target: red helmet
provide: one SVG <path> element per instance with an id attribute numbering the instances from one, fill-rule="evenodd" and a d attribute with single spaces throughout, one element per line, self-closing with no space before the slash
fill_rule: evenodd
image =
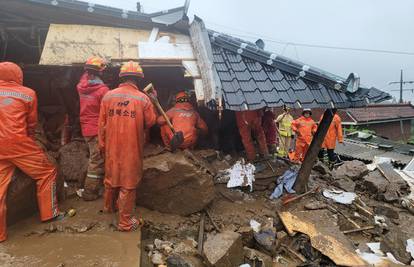
<path id="1" fill-rule="evenodd" d="M 189 96 L 188 95 L 186 92 L 183 91 L 176 94 L 176 102 L 183 102 L 188 101 Z"/>
<path id="2" fill-rule="evenodd" d="M 132 76 L 142 78 L 144 78 L 144 74 L 142 69 L 138 62 L 129 61 L 129 62 L 123 64 L 120 70 L 119 77 Z"/>
<path id="3" fill-rule="evenodd" d="M 106 64 L 105 60 L 99 57 L 95 56 L 94 56 L 90 58 L 86 61 L 84 68 L 86 70 L 90 69 L 88 70 L 102 71 L 106 69 Z"/>

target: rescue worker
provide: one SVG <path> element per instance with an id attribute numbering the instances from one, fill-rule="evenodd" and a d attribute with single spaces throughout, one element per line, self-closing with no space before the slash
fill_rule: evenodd
<path id="1" fill-rule="evenodd" d="M 45 154 L 35 142 L 34 135 L 38 118 L 37 109 L 37 97 L 35 92 L 31 89 L 23 86 L 23 74 L 21 68 L 15 64 L 10 62 L 2 62 L 0 65 L 0 242 L 5 241 L 7 237 L 6 230 L 6 198 L 7 190 L 16 167 L 31 177 L 36 181 L 37 200 L 40 213 L 40 219 L 45 222 L 63 215 L 59 213 L 56 192 L 56 168 L 50 163 Z"/>
<path id="2" fill-rule="evenodd" d="M 329 165 L 332 166 L 335 164 L 339 163 L 339 160 L 334 150 L 335 150 L 337 141 L 340 143 L 343 143 L 343 138 L 342 123 L 341 119 L 339 115 L 335 113 L 335 114 L 331 123 L 329 127 L 323 143 L 322 148 L 319 154 L 319 159 L 323 161 L 325 157 L 325 151 L 326 149 L 328 155 Z M 323 116 L 323 114 L 320 119 L 321 121 Z"/>
<path id="3" fill-rule="evenodd" d="M 285 104 L 283 107 L 283 113 L 278 116 L 275 121 L 278 125 L 279 143 L 278 151 L 278 155 L 285 158 L 289 156 L 288 155 L 291 145 L 291 142 L 293 134 L 292 127 L 293 118 L 289 111 L 289 109 Z"/>
<path id="4" fill-rule="evenodd" d="M 199 114 L 194 109 L 192 105 L 189 101 L 189 95 L 185 92 L 180 92 L 176 94 L 175 104 L 174 107 L 167 111 L 166 113 L 172 124 L 175 131 L 178 132 L 182 131 L 184 138 L 184 142 L 178 147 L 181 149 L 194 148 L 197 142 L 199 134 L 206 135 L 208 132 L 208 128 L 206 124 Z M 170 144 L 173 134 L 166 121 L 163 116 L 159 116 L 157 121 L 160 126 L 161 131 L 161 135 L 163 142 L 167 149 L 171 149 Z"/>
<path id="5" fill-rule="evenodd" d="M 235 111 L 237 124 L 244 148 L 245 148 L 247 159 L 251 161 L 255 160 L 256 156 L 256 151 L 253 143 L 252 136 L 252 131 L 256 139 L 259 144 L 259 151 L 262 156 L 267 157 L 269 156 L 268 148 L 267 147 L 265 134 L 261 124 L 262 120 L 262 110 L 250 110 L 246 111 Z"/>
<path id="6" fill-rule="evenodd" d="M 89 148 L 89 163 L 82 198 L 87 201 L 96 200 L 99 196 L 99 192 L 103 185 L 104 165 L 104 160 L 98 148 L 98 123 L 101 100 L 110 89 L 104 84 L 101 77 L 106 67 L 105 61 L 98 57 L 92 57 L 87 60 L 84 67 L 85 71 L 80 80 L 77 86 L 80 100 L 80 121 L 82 134 Z"/>
<path id="7" fill-rule="evenodd" d="M 275 121 L 275 115 L 273 111 L 269 108 L 266 108 L 263 117 L 263 122 L 262 120 L 263 129 L 265 134 L 268 150 L 270 154 L 272 154 L 276 153 L 277 149 L 276 150 L 277 138 L 277 129 Z"/>
<path id="8" fill-rule="evenodd" d="M 105 158 L 105 173 L 104 184 L 105 188 L 104 197 L 104 211 L 110 213 L 115 212 L 116 206 L 119 212 L 118 219 L 118 230 L 123 231 L 132 231 L 138 229 L 139 223 L 133 213 L 134 211 L 136 195 L 136 188 L 142 178 L 143 168 L 143 149 L 145 138 L 145 129 L 148 129 L 155 124 L 157 117 L 154 107 L 148 96 L 139 90 L 138 85 L 138 81 L 144 77 L 143 71 L 138 63 L 130 61 L 122 66 L 119 75 L 121 83 L 119 87 L 107 93 L 102 100 L 99 119 L 99 146 Z"/>
<path id="9" fill-rule="evenodd" d="M 304 159 L 310 144 L 312 140 L 313 136 L 317 129 L 317 125 L 311 117 L 312 113 L 310 109 L 303 109 L 302 116 L 292 122 L 292 126 L 291 127 L 293 131 L 297 136 L 296 141 L 295 151 L 293 161 L 298 162 L 302 162 Z"/>

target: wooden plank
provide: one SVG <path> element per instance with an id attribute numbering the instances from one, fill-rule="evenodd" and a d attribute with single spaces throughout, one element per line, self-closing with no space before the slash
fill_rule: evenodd
<path id="1" fill-rule="evenodd" d="M 356 253 L 352 243 L 339 229 L 331 215 L 325 210 L 316 210 L 312 211 L 304 211 L 284 212 L 280 212 L 279 216 L 288 233 L 291 235 L 295 232 L 300 232 L 309 236 L 312 246 L 323 254 L 328 257 L 336 264 L 342 266 L 366 266 L 366 264 Z"/>
<path id="2" fill-rule="evenodd" d="M 194 54 L 197 60 L 200 71 L 203 86 L 204 90 L 204 100 L 206 103 L 212 100 L 219 100 L 219 106 L 221 106 L 221 88 L 222 88 L 220 80 L 214 67 L 213 60 L 212 49 L 208 35 L 204 24 L 202 20 L 196 16 L 190 26 L 190 34 L 194 50 Z"/>
<path id="3" fill-rule="evenodd" d="M 70 65 L 73 63 L 84 63 L 86 59 L 93 55 L 102 57 L 107 59 L 114 58 L 122 59 L 127 58 L 138 58 L 138 41 L 147 41 L 151 31 L 131 29 L 83 25 L 63 25 L 51 24 L 49 29 L 40 61 L 40 65 Z"/>
<path id="4" fill-rule="evenodd" d="M 327 109 L 325 112 L 323 117 L 316 132 L 310 145 L 304 160 L 298 173 L 297 180 L 295 184 L 295 188 L 296 192 L 301 193 L 305 193 L 311 171 L 317 158 L 319 152 L 330 125 L 333 119 L 334 114 L 336 113 L 336 109 Z"/>
<path id="5" fill-rule="evenodd" d="M 199 255 L 202 255 L 203 251 L 204 235 L 205 217 L 205 213 L 203 212 L 201 213 L 200 222 L 199 230 L 198 241 L 198 251 Z"/>

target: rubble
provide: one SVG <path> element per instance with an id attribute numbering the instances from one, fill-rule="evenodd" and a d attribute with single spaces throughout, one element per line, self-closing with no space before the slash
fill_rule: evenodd
<path id="1" fill-rule="evenodd" d="M 268 251 L 272 251 L 274 248 L 276 240 L 276 230 L 274 226 L 273 225 L 273 220 L 272 218 L 268 218 L 266 223 L 261 227 L 259 231 L 255 231 L 254 234 L 254 238 L 258 244 Z"/>
<path id="2" fill-rule="evenodd" d="M 215 191 L 213 178 L 206 169 L 193 159 L 187 156 L 188 152 L 179 151 L 174 154 L 167 152 L 153 156 L 144 159 L 144 172 L 143 179 L 137 190 L 137 205 L 145 207 L 165 213 L 183 215 L 188 215 L 200 211 L 208 205 L 215 198 Z"/>
<path id="3" fill-rule="evenodd" d="M 385 192 L 387 186 L 389 182 L 384 178 L 378 170 L 374 170 L 374 171 L 363 177 L 363 183 L 367 190 L 372 194 L 377 194 Z"/>
<path id="4" fill-rule="evenodd" d="M 260 266 L 265 267 L 272 267 L 273 264 L 272 257 L 269 256 L 257 250 L 246 247 L 244 247 L 244 257 L 247 259 L 250 266 L 258 266 L 260 263 Z"/>
<path id="5" fill-rule="evenodd" d="M 327 175 L 332 176 L 331 170 L 329 169 L 327 165 L 320 161 L 317 161 L 315 165 L 313 166 L 313 170 L 317 171 L 318 172 L 322 175 Z"/>
<path id="6" fill-rule="evenodd" d="M 338 187 L 348 192 L 353 192 L 355 191 L 356 183 L 352 180 L 349 178 L 345 177 L 334 181 L 333 185 Z"/>
<path id="7" fill-rule="evenodd" d="M 70 182 L 77 182 L 81 189 L 83 187 L 84 181 L 86 177 L 89 159 L 89 150 L 87 144 L 83 141 L 76 140 L 69 143 L 60 148 L 59 153 L 58 161 L 60 168 L 60 173 L 62 174 L 64 181 Z"/>
<path id="8" fill-rule="evenodd" d="M 410 253 L 406 249 L 407 241 L 409 237 L 397 227 L 393 227 L 388 233 L 384 235 L 383 239 L 380 243 L 380 247 L 382 251 L 386 253 L 389 252 L 398 260 L 403 263 L 409 265 L 412 259 Z"/>
<path id="9" fill-rule="evenodd" d="M 309 236 L 312 246 L 323 254 L 330 258 L 336 265 L 351 266 L 364 266 L 365 262 L 355 253 L 351 242 L 346 237 L 346 236 L 339 231 L 338 227 L 326 210 L 317 210 L 313 211 L 285 212 L 278 213 L 283 223 L 289 234 L 293 234 L 293 232 L 300 232 Z"/>
<path id="10" fill-rule="evenodd" d="M 374 209 L 375 213 L 379 215 L 383 215 L 386 216 L 391 219 L 399 219 L 399 210 L 394 207 L 385 205 L 376 205 Z"/>
<path id="11" fill-rule="evenodd" d="M 210 266 L 220 267 L 237 266 L 243 263 L 244 256 L 241 235 L 234 232 L 227 231 L 215 235 L 211 234 L 208 235 L 204 245 L 203 253 L 207 261 Z"/>
<path id="12" fill-rule="evenodd" d="M 349 178 L 353 180 L 358 180 L 364 176 L 368 174 L 369 171 L 367 167 L 362 161 L 354 160 L 352 161 L 346 161 L 340 166 L 332 172 L 332 175 L 335 180 Z"/>
<path id="13" fill-rule="evenodd" d="M 203 267 L 205 266 L 202 261 L 198 258 L 193 256 L 185 256 L 173 254 L 174 255 L 169 256 L 166 261 L 168 267 Z"/>

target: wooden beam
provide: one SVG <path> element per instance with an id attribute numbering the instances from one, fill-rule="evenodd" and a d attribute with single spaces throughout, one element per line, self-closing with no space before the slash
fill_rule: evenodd
<path id="1" fill-rule="evenodd" d="M 203 212 L 201 212 L 200 223 L 199 229 L 198 242 L 198 254 L 202 256 L 203 254 L 203 248 L 204 236 L 205 218 L 205 213 Z"/>
<path id="2" fill-rule="evenodd" d="M 316 160 L 324 139 L 326 135 L 330 125 L 333 119 L 334 114 L 336 113 L 336 109 L 327 109 L 324 113 L 322 120 L 319 125 L 307 152 L 304 160 L 299 171 L 295 185 L 295 189 L 297 193 L 305 193 L 311 171 Z"/>

